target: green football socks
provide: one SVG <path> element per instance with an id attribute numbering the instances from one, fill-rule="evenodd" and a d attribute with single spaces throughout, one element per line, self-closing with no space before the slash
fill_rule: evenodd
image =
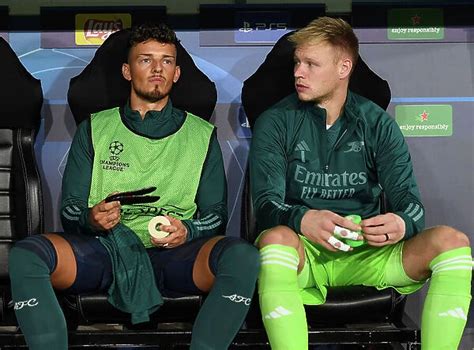
<path id="1" fill-rule="evenodd" d="M 30 350 L 68 350 L 67 331 L 66 322 L 54 292 L 50 279 L 50 272 L 46 263 L 34 253 L 24 249 L 13 247 L 10 252 L 9 259 L 9 271 L 11 282 L 12 295 L 16 317 Z"/>
<path id="2" fill-rule="evenodd" d="M 466 322 L 471 298 L 472 259 L 470 246 L 451 250 L 438 255 L 430 264 L 432 275 L 430 285 L 424 305 L 422 316 L 422 333 L 421 337 L 423 350 L 439 350 L 443 349 L 448 350 L 458 349 Z"/>
<path id="3" fill-rule="evenodd" d="M 245 243 L 232 245 L 225 250 L 219 258 L 217 265 L 217 270 L 214 284 L 199 312 L 194 324 L 192 335 L 191 350 L 223 350 L 228 348 L 240 328 L 249 309 L 255 288 L 255 283 L 258 275 L 259 265 L 258 252 L 253 245 Z"/>
<path id="4" fill-rule="evenodd" d="M 260 250 L 261 264 L 258 285 L 259 298 L 263 321 L 271 346 L 272 350 L 308 350 L 308 337 L 306 316 L 297 281 L 297 271 L 299 260 L 298 252 L 294 248 L 282 245 L 272 244 L 264 247 Z"/>

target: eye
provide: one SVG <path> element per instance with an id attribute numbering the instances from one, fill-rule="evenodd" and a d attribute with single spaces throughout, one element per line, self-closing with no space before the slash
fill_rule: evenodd
<path id="1" fill-rule="evenodd" d="M 319 64 L 315 62 L 312 61 L 308 61 L 307 64 L 308 67 L 311 68 L 315 67 L 319 67 Z"/>
<path id="2" fill-rule="evenodd" d="M 150 58 L 146 57 L 142 58 L 138 61 L 141 63 L 148 63 L 152 60 Z"/>

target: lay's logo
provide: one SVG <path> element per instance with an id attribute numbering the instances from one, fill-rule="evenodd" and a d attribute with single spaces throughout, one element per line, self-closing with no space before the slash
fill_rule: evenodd
<path id="1" fill-rule="evenodd" d="M 76 28 L 75 35 L 75 41 L 76 45 L 100 45 L 113 33 L 120 30 L 131 27 L 131 14 L 76 14 L 75 19 Z"/>

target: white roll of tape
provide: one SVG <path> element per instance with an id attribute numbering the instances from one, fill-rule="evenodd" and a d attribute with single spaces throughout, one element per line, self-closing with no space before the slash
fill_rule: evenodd
<path id="1" fill-rule="evenodd" d="M 167 237 L 169 234 L 169 232 L 162 231 L 159 229 L 161 225 L 170 225 L 170 222 L 166 217 L 162 216 L 155 216 L 149 221 L 148 226 L 148 230 L 149 234 L 155 238 L 159 239 Z"/>

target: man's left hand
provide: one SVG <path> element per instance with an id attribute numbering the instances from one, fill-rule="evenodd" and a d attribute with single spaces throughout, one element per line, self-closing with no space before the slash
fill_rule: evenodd
<path id="1" fill-rule="evenodd" d="M 174 248 L 185 243 L 187 239 L 188 232 L 186 227 L 181 220 L 168 216 L 165 217 L 170 221 L 170 225 L 161 225 L 160 228 L 161 231 L 169 232 L 170 234 L 166 237 L 161 239 L 157 239 L 151 236 L 151 241 L 153 245 L 157 247 L 170 248 Z"/>
<path id="2" fill-rule="evenodd" d="M 405 237 L 405 222 L 401 217 L 393 213 L 387 213 L 363 220 L 361 223 L 363 234 L 369 245 L 376 246 L 383 246 L 397 243 Z"/>

